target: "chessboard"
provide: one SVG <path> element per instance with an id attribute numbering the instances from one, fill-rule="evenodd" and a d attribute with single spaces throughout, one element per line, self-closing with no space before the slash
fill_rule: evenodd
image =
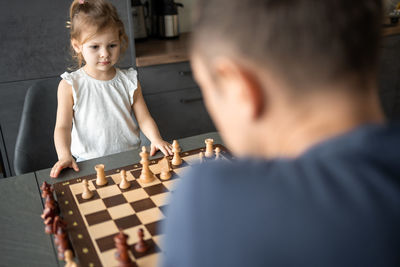
<path id="1" fill-rule="evenodd" d="M 163 235 L 160 231 L 160 225 L 165 218 L 170 194 L 184 173 L 199 161 L 199 152 L 205 152 L 205 147 L 193 150 L 181 152 L 182 164 L 178 166 L 172 165 L 171 178 L 167 180 L 160 179 L 160 167 L 158 163 L 163 159 L 161 158 L 150 160 L 149 169 L 155 174 L 156 178 L 152 183 L 144 183 L 139 179 L 142 164 L 138 163 L 104 172 L 108 183 L 104 186 L 97 186 L 96 181 L 96 174 L 81 177 L 53 184 L 61 214 L 67 225 L 67 230 L 73 251 L 79 261 L 80 266 L 119 266 L 118 261 L 114 258 L 117 251 L 115 247 L 114 238 L 121 230 L 128 235 L 129 255 L 136 266 L 144 267 L 149 266 L 156 266 L 162 252 L 162 243 Z M 138 229 L 143 229 L 145 242 L 149 245 L 149 249 L 143 253 L 138 253 L 133 247 L 139 240 Z M 82 182 L 85 178 L 88 182 L 89 188 L 94 194 L 90 199 L 82 199 L 83 190 Z M 121 180 L 120 170 L 125 170 L 127 179 L 130 183 L 130 188 L 121 190 L 118 185 Z M 220 148 L 220 160 L 230 160 L 229 153 L 222 145 L 213 145 Z M 205 160 L 214 160 L 213 157 Z M 172 156 L 167 158 L 171 160 Z"/>

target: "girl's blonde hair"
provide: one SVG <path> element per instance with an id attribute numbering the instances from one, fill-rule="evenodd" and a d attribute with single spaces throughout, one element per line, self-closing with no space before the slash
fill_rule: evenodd
<path id="1" fill-rule="evenodd" d="M 121 44 L 121 53 L 125 52 L 128 46 L 128 37 L 125 32 L 124 26 L 118 15 L 116 8 L 112 4 L 105 0 L 74 0 L 70 7 L 70 21 L 67 22 L 67 27 L 70 28 L 70 38 L 76 40 L 82 44 L 99 32 L 110 27 L 115 27 L 118 31 Z M 76 53 L 71 44 L 72 56 L 78 62 L 78 68 L 82 66 L 84 59 L 81 53 Z M 84 40 L 81 40 L 82 32 L 88 28 L 94 28 L 95 32 Z"/>

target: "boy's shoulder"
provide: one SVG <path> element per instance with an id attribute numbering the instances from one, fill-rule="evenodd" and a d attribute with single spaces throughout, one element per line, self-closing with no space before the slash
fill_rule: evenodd
<path id="1" fill-rule="evenodd" d="M 298 190 L 298 186 L 293 186 L 292 182 L 308 184 L 318 181 L 324 183 L 331 179 L 345 186 L 352 187 L 349 183 L 348 178 L 360 185 L 369 178 L 379 175 L 383 178 L 387 175 L 387 170 L 400 175 L 400 166 L 397 161 L 400 156 L 400 124 L 389 124 L 387 125 L 364 125 L 346 134 L 327 140 L 316 145 L 298 157 L 292 158 L 261 159 L 251 158 L 222 162 L 216 162 L 196 166 L 186 174 L 183 185 L 187 189 L 191 188 L 195 190 L 199 187 L 215 187 L 222 188 L 221 192 L 234 191 L 238 188 L 247 188 L 255 191 L 260 186 L 274 187 L 278 190 Z M 380 183 L 387 185 L 388 179 L 381 179 Z M 357 173 L 364 173 L 359 177 Z"/>

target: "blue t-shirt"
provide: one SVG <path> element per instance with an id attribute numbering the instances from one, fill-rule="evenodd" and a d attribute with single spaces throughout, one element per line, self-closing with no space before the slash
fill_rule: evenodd
<path id="1" fill-rule="evenodd" d="M 164 242 L 165 254 L 162 262 L 164 267 L 230 266 L 400 266 L 400 125 L 371 125 L 362 126 L 341 136 L 327 140 L 314 146 L 295 159 L 253 160 L 239 160 L 233 163 L 222 163 L 199 166 L 182 179 L 176 191 L 172 197 L 164 230 L 166 234 Z"/>

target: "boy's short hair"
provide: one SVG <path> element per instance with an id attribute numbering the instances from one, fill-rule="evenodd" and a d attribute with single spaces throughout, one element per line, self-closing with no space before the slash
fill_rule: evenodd
<path id="1" fill-rule="evenodd" d="M 197 0 L 193 21 L 192 50 L 199 53 L 206 59 L 217 55 L 226 54 L 255 63 L 260 68 L 266 67 L 285 80 L 289 86 L 299 89 L 306 89 L 308 85 L 329 83 L 343 79 L 353 79 L 358 83 L 365 84 L 371 77 L 375 77 L 379 52 L 381 28 L 382 4 L 380 0 L 229 0 Z"/>

